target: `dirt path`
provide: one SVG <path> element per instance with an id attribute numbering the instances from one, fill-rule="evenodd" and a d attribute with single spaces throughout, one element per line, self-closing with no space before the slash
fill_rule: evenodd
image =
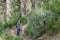
<path id="1" fill-rule="evenodd" d="M 54 36 L 51 36 L 46 33 L 41 37 L 37 39 L 48 40 L 60 40 L 60 32 Z"/>
<path id="2" fill-rule="evenodd" d="M 20 37 L 24 38 L 22 39 L 25 40 L 29 40 L 29 38 L 24 32 L 24 31 L 27 26 L 28 25 L 23 25 L 21 28 L 22 31 L 20 33 Z M 16 30 L 15 26 L 14 26 L 11 31 L 11 33 L 15 38 L 16 34 Z"/>
<path id="3" fill-rule="evenodd" d="M 29 38 L 24 32 L 24 31 L 27 26 L 28 25 L 24 25 L 21 27 L 22 31 L 20 33 L 20 37 L 24 38 L 22 39 L 25 40 L 29 40 Z M 10 31 L 12 32 L 10 32 L 12 36 L 13 35 L 15 38 L 16 36 L 16 27 L 14 25 Z M 0 36 L 0 40 L 4 40 L 1 38 Z"/>
<path id="4" fill-rule="evenodd" d="M 20 34 L 20 35 L 23 39 L 24 40 L 29 40 L 29 38 L 24 32 L 25 28 L 27 27 L 27 23 L 26 25 L 22 26 L 21 30 L 22 28 L 22 30 Z"/>
<path id="5" fill-rule="evenodd" d="M 0 36 L 0 40 L 4 40 L 1 38 Z"/>

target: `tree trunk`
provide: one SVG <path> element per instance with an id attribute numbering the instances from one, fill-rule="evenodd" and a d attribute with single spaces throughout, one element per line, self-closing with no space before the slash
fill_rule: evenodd
<path id="1" fill-rule="evenodd" d="M 30 0 L 32 4 L 32 9 L 35 9 L 35 0 Z"/>
<path id="2" fill-rule="evenodd" d="M 6 0 L 6 9 L 7 17 L 7 21 L 9 21 L 11 15 L 10 14 L 11 8 L 11 4 L 10 6 L 11 2 L 10 0 Z"/>

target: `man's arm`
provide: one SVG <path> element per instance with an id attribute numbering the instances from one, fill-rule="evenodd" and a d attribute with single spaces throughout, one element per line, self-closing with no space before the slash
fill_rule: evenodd
<path id="1" fill-rule="evenodd" d="M 20 23 L 20 28 L 22 32 L 22 23 Z"/>

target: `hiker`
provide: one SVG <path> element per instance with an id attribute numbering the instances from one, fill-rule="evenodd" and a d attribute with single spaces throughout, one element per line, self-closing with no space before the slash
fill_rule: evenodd
<path id="1" fill-rule="evenodd" d="M 21 29 L 21 23 L 19 19 L 16 25 L 17 33 L 15 34 L 19 36 Z"/>

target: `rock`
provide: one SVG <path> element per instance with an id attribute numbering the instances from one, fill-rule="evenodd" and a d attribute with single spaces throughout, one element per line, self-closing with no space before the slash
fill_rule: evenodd
<path id="1" fill-rule="evenodd" d="M 4 30 L 5 34 L 10 35 L 11 33 L 11 32 L 10 28 L 7 28 Z"/>
<path id="2" fill-rule="evenodd" d="M 43 37 L 41 37 L 36 40 L 44 40 L 46 38 Z"/>
<path id="3" fill-rule="evenodd" d="M 0 36 L 0 40 L 4 40 L 1 38 Z"/>

